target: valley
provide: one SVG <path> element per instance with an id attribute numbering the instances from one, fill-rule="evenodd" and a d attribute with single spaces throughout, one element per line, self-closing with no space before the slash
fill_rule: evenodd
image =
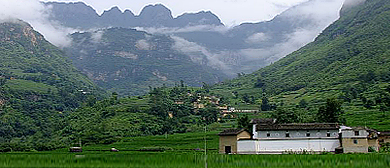
<path id="1" fill-rule="evenodd" d="M 346 167 L 389 166 L 389 143 L 381 142 L 381 149 L 367 154 L 336 154 L 323 152 L 319 155 L 296 154 L 276 155 L 218 155 L 219 131 L 242 128 L 251 131 L 250 119 L 277 119 L 272 121 L 283 123 L 336 123 L 347 126 L 387 133 L 390 129 L 390 2 L 386 0 L 309 0 L 284 11 L 269 21 L 241 24 L 228 29 L 217 16 L 209 11 L 186 13 L 173 18 L 171 10 L 160 4 L 145 6 L 137 16 L 129 10 L 122 11 L 115 6 L 99 15 L 92 7 L 83 3 L 39 2 L 43 10 L 49 9 L 47 15 L 50 20 L 72 30 L 65 38 L 69 40 L 67 45 L 55 46 L 31 24 L 18 19 L 0 20 L 0 166 L 11 167 L 51 167 L 60 165 L 67 167 L 204 167 L 206 156 L 208 167 L 292 167 Z M 82 153 L 69 153 L 69 147 L 82 147 Z M 324 15 L 319 9 L 324 5 L 331 7 Z M 119 149 L 117 153 L 108 151 L 112 148 Z M 286 137 L 290 136 L 287 130 Z"/>

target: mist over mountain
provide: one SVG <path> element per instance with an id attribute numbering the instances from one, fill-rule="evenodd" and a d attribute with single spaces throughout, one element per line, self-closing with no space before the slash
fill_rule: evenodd
<path id="1" fill-rule="evenodd" d="M 146 90 L 148 85 L 156 86 L 156 79 L 168 79 L 162 83 L 172 84 L 184 79 L 187 83 L 193 86 L 198 86 L 204 82 L 213 83 L 230 77 L 234 77 L 239 73 L 250 73 L 274 62 L 310 42 L 326 27 L 339 17 L 340 9 L 344 0 L 312 0 L 290 8 L 270 21 L 255 23 L 245 23 L 232 28 L 225 27 L 219 18 L 211 12 L 203 11 L 196 13 L 187 13 L 174 18 L 171 11 L 166 7 L 160 4 L 146 6 L 137 16 L 130 10 L 121 11 L 118 7 L 113 7 L 100 15 L 91 7 L 82 2 L 68 3 L 51 2 L 41 3 L 34 1 L 28 2 L 31 8 L 19 10 L 27 13 L 21 12 L 13 17 L 20 18 L 29 22 L 54 44 L 66 49 L 78 69 L 86 74 L 106 88 L 114 90 L 113 83 L 123 82 L 123 88 L 129 88 L 125 83 L 133 80 L 140 82 L 141 78 L 134 78 L 129 75 L 122 75 L 120 79 L 116 77 L 120 68 L 111 68 L 107 71 L 99 70 L 99 65 L 114 67 L 118 65 L 114 60 L 118 59 L 114 52 L 124 52 L 134 54 L 149 61 L 156 60 L 152 53 L 164 55 L 172 55 L 179 60 L 183 61 L 179 72 L 189 72 L 180 77 L 167 75 L 179 70 L 172 68 L 169 73 L 151 66 L 145 66 L 144 71 L 152 78 L 142 78 L 147 83 L 137 83 L 142 89 L 135 87 L 137 91 L 132 93 L 123 90 L 119 91 L 128 94 L 141 93 Z M 149 37 L 166 39 L 169 43 L 159 50 L 150 46 L 150 42 L 147 37 L 139 38 L 125 33 L 130 29 L 135 29 Z M 119 40 L 115 42 L 115 38 L 119 39 L 122 37 L 111 34 L 109 38 L 106 33 L 100 33 L 121 26 L 116 32 L 130 38 L 135 38 L 130 40 L 138 40 L 137 46 L 133 45 L 126 45 L 129 41 Z M 111 42 L 102 42 L 91 45 L 93 40 L 89 41 L 82 41 L 89 38 L 88 33 L 94 34 L 91 39 L 105 37 Z M 17 4 L 25 1 L 17 0 L 10 7 L 1 7 L 6 15 L 11 15 L 12 11 L 7 8 L 21 8 Z M 105 60 L 95 56 L 102 50 L 111 50 L 104 54 Z M 120 49 L 114 50 L 106 46 L 124 46 Z M 195 73 L 191 73 L 190 67 L 201 68 Z M 169 65 L 169 61 L 165 60 L 158 65 Z M 134 67 L 128 67 L 127 72 L 134 71 Z M 133 61 L 132 65 L 140 63 L 138 59 Z M 206 76 L 200 77 L 197 73 L 204 73 Z M 103 74 L 105 81 L 98 77 Z M 71 52 L 69 48 L 79 49 Z M 81 35 L 75 36 L 77 31 Z M 150 48 L 145 51 L 141 48 Z M 85 57 L 90 59 L 77 59 Z M 88 51 L 85 55 L 82 51 Z M 125 43 L 120 45 L 119 41 Z M 155 71 L 157 69 L 160 74 Z"/>
<path id="2" fill-rule="evenodd" d="M 187 13 L 174 18 L 168 8 L 160 4 L 146 6 L 141 12 L 139 16 L 134 15 L 131 11 L 127 10 L 123 12 L 116 6 L 105 12 L 100 16 L 90 7 L 82 3 L 67 3 L 49 2 L 44 4 L 52 8 L 50 18 L 60 23 L 64 26 L 81 29 L 116 27 L 133 28 L 153 34 L 162 34 L 169 35 L 184 47 L 177 50 L 184 54 L 188 55 L 195 60 L 201 60 L 210 66 L 215 69 L 223 70 L 226 74 L 232 77 L 241 72 L 249 73 L 274 62 L 312 41 L 325 28 L 339 17 L 339 13 L 344 0 L 311 0 L 289 9 L 269 21 L 254 23 L 246 23 L 230 28 L 224 26 L 216 15 L 210 12 Z M 64 17 L 69 13 L 73 14 L 69 17 Z"/>
<path id="3" fill-rule="evenodd" d="M 294 108 L 299 108 L 299 103 L 306 102 L 312 106 L 304 108 L 306 114 L 321 114 L 321 106 L 329 99 L 334 99 L 342 103 L 342 107 L 345 111 L 346 125 L 363 125 L 380 130 L 389 130 L 390 115 L 383 115 L 390 110 L 390 36 L 390 0 L 377 0 L 355 1 L 349 0 L 343 7 L 340 18 L 328 27 L 312 42 L 272 64 L 250 74 L 219 84 L 215 85 L 212 91 L 222 95 L 227 95 L 232 102 L 243 102 L 258 105 L 255 101 L 248 101 L 248 97 L 253 97 L 264 104 L 267 98 L 267 104 L 273 104 L 288 111 L 294 111 Z M 304 122 L 314 122 L 310 117 Z"/>
<path id="4" fill-rule="evenodd" d="M 155 35 L 133 29 L 125 28 L 110 28 L 108 29 L 101 29 L 96 31 L 80 32 L 73 33 L 71 36 L 73 42 L 71 46 L 64 48 L 67 55 L 73 61 L 74 65 L 100 86 L 110 91 L 119 93 L 121 95 L 142 95 L 147 93 L 151 88 L 160 87 L 164 85 L 168 86 L 172 86 L 182 81 L 191 86 L 201 86 L 205 83 L 212 84 L 222 81 L 228 77 L 221 71 L 215 70 L 206 63 L 200 62 L 190 57 L 175 50 L 177 46 L 174 39 L 169 36 L 163 35 Z"/>

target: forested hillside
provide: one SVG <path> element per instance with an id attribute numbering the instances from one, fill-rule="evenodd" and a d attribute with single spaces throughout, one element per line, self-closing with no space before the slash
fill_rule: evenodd
<path id="1" fill-rule="evenodd" d="M 91 97 L 90 101 L 95 101 L 94 99 L 105 95 L 105 92 L 95 86 L 87 77 L 83 75 L 66 60 L 62 51 L 45 40 L 43 36 L 34 30 L 31 26 L 24 22 L 17 20 L 13 20 L 9 22 L 0 23 L 0 141 L 1 145 L 18 144 L 31 145 L 40 150 L 53 148 L 62 141 L 61 137 L 57 131 L 61 129 L 64 125 L 63 119 L 69 110 L 79 107 Z"/>
<path id="2" fill-rule="evenodd" d="M 151 87 L 172 86 L 182 81 L 191 86 L 201 86 L 205 83 L 212 84 L 223 80 L 227 78 L 225 74 L 221 71 L 208 66 L 201 57 L 197 58 L 192 58 L 175 50 L 177 43 L 170 36 L 162 35 L 154 35 L 132 29 L 120 28 L 111 28 L 98 31 L 79 33 L 75 33 L 71 35 L 73 41 L 71 46 L 65 48 L 68 57 L 72 59 L 75 66 L 94 81 L 100 86 L 112 92 L 116 92 L 120 95 L 142 95 L 147 93 Z"/>
<path id="3" fill-rule="evenodd" d="M 343 8 L 340 19 L 326 29 L 311 43 L 269 66 L 261 69 L 251 74 L 217 85 L 213 88 L 214 92 L 221 93 L 230 98 L 232 102 L 258 103 L 263 104 L 269 100 L 273 105 L 280 107 L 284 106 L 294 107 L 300 103 L 308 103 L 311 107 L 308 113 L 315 111 L 328 98 L 335 98 L 342 102 L 347 118 L 347 124 L 358 125 L 366 125 L 381 129 L 388 129 L 389 119 L 388 113 L 390 102 L 389 87 L 390 73 L 390 0 L 368 0 L 362 4 L 354 7 Z M 254 97 L 258 101 L 248 102 L 243 101 L 243 95 Z M 314 121 L 313 117 L 306 121 Z"/>
<path id="4" fill-rule="evenodd" d="M 164 87 L 158 88 L 154 88 L 145 96 L 119 98 L 115 92 L 110 98 L 91 104 L 79 108 L 66 117 L 67 125 L 61 132 L 63 136 L 75 142 L 81 140 L 86 144 L 109 144 L 120 140 L 124 137 L 132 137 L 150 135 L 157 135 L 178 133 L 195 132 L 202 131 L 205 125 L 216 124 L 219 115 L 219 111 L 216 106 L 223 101 L 215 97 L 209 97 L 206 88 L 192 88 L 182 84 L 170 88 Z M 194 104 L 201 104 L 205 107 L 199 108 Z"/>

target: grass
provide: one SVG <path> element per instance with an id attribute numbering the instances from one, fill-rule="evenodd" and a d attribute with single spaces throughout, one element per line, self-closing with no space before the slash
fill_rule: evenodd
<path id="1" fill-rule="evenodd" d="M 102 151 L 111 149 L 113 147 L 122 151 L 132 151 L 146 149 L 165 149 L 166 152 L 175 152 L 173 153 L 182 152 L 189 152 L 203 150 L 204 148 L 204 133 L 200 132 L 201 133 L 191 133 L 167 135 L 150 136 L 136 137 L 132 137 L 124 138 L 119 142 L 107 145 L 102 144 L 98 145 L 92 145 L 84 147 L 85 150 Z M 207 145 L 207 150 L 216 152 L 218 147 L 219 140 L 217 135 L 218 131 L 214 131 L 212 132 L 208 132 L 206 137 Z"/>
<path id="2" fill-rule="evenodd" d="M 105 167 L 109 168 L 132 167 L 140 167 L 145 168 L 150 167 L 163 168 L 167 167 L 172 168 L 176 167 L 185 168 L 205 167 L 205 158 L 203 153 L 181 153 L 177 154 L 173 153 L 147 153 L 125 152 L 112 153 L 110 152 L 85 152 L 76 154 L 68 153 L 9 153 L 0 155 L 0 167 L 72 167 L 76 168 L 81 167 L 85 168 L 90 167 Z M 207 163 L 208 167 L 223 167 L 227 168 L 234 167 L 238 167 L 242 168 L 249 167 L 336 167 L 340 168 L 345 167 L 390 167 L 390 155 L 384 154 L 355 154 L 333 155 L 231 155 L 209 154 L 207 157 Z"/>
<path id="3" fill-rule="evenodd" d="M 6 84 L 6 85 L 15 90 L 28 91 L 32 91 L 40 93 L 47 93 L 49 89 L 50 90 L 54 92 L 57 92 L 57 88 L 56 88 L 53 86 L 47 85 L 42 83 L 38 83 L 33 81 L 17 79 L 13 80 L 8 80 Z"/>

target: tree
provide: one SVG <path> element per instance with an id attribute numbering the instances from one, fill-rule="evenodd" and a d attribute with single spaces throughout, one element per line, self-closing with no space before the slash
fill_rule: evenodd
<path id="1" fill-rule="evenodd" d="M 251 105 L 251 101 L 249 95 L 246 93 L 245 93 L 242 98 L 245 103 L 250 103 Z"/>
<path id="2" fill-rule="evenodd" d="M 237 127 L 240 128 L 246 129 L 247 131 L 252 132 L 252 125 L 250 123 L 249 117 L 246 115 L 243 116 L 238 118 L 237 121 Z"/>
<path id="3" fill-rule="evenodd" d="M 257 78 L 257 80 L 254 86 L 256 88 L 261 88 L 266 84 L 263 82 L 262 81 L 260 78 Z"/>
<path id="4" fill-rule="evenodd" d="M 215 107 L 211 107 L 209 106 L 203 109 L 200 109 L 200 112 L 201 116 L 203 119 L 206 125 L 210 124 L 216 122 L 218 118 L 218 114 L 219 112 L 217 108 Z"/>
<path id="5" fill-rule="evenodd" d="M 299 103 L 298 107 L 299 106 L 301 108 L 306 108 L 308 104 L 305 100 L 306 99 L 302 99 Z"/>
<path id="6" fill-rule="evenodd" d="M 317 114 L 317 119 L 319 122 L 338 123 L 345 123 L 345 119 L 343 118 L 342 117 L 343 112 L 341 107 L 341 103 L 335 99 L 327 99 L 326 105 L 320 107 Z"/>
<path id="7" fill-rule="evenodd" d="M 261 111 L 267 111 L 271 110 L 271 105 L 270 107 L 269 101 L 267 97 L 263 97 L 262 100 Z"/>
<path id="8" fill-rule="evenodd" d="M 289 109 L 281 108 L 277 108 L 277 110 L 271 114 L 271 117 L 275 119 L 280 123 L 293 123 L 300 122 L 299 120 L 299 116 L 295 110 L 296 109 Z"/>
<path id="9" fill-rule="evenodd" d="M 0 86 L 2 86 L 6 83 L 6 79 L 4 78 L 0 78 Z"/>
<path id="10" fill-rule="evenodd" d="M 211 87 L 210 86 L 210 85 L 204 82 L 203 81 L 202 89 L 207 93 L 209 93 Z"/>

